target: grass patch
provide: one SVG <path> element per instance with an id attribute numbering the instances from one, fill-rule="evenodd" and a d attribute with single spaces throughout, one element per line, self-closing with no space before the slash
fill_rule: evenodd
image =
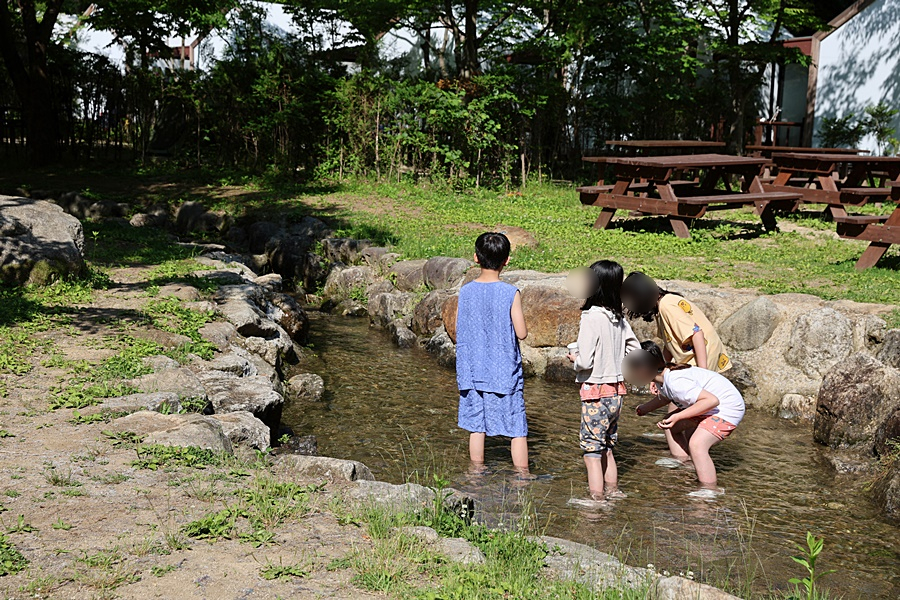
<path id="1" fill-rule="evenodd" d="M 145 306 L 144 311 L 156 328 L 190 338 L 191 341 L 176 350 L 171 356 L 177 360 L 182 359 L 188 354 L 195 354 L 206 360 L 211 359 L 216 348 L 213 344 L 203 339 L 199 332 L 200 327 L 214 319 L 214 313 L 210 311 L 199 311 L 184 307 L 180 299 L 170 298 L 152 301 Z"/>
<path id="2" fill-rule="evenodd" d="M 372 542 L 372 548 L 359 548 L 346 557 L 332 562 L 328 566 L 329 571 L 348 567 L 354 571 L 353 582 L 361 588 L 399 598 L 415 598 L 423 600 L 444 600 L 525 598 L 543 600 L 562 598 L 636 600 L 645 598 L 648 590 L 643 586 L 634 587 L 623 582 L 611 588 L 598 591 L 578 582 L 551 578 L 544 571 L 545 560 L 550 551 L 534 537 L 533 517 L 526 509 L 517 528 L 510 530 L 491 529 L 448 510 L 444 504 L 443 481 L 436 477 L 437 488 L 434 504 L 419 513 L 394 513 L 377 506 L 362 507 L 354 519 L 344 519 L 349 523 L 365 523 Z M 442 537 L 461 537 L 481 550 L 485 558 L 484 564 L 462 564 L 450 562 L 426 541 L 401 529 L 409 525 L 423 525 L 431 527 Z"/>
<path id="3" fill-rule="evenodd" d="M 269 580 L 299 578 L 303 578 L 309 575 L 309 571 L 300 564 L 286 565 L 279 562 L 279 564 L 269 563 L 264 566 L 260 571 L 260 576 L 264 579 Z"/>
<path id="4" fill-rule="evenodd" d="M 136 446 L 137 459 L 131 463 L 134 468 L 156 470 L 164 468 L 183 467 L 202 469 L 208 466 L 221 466 L 229 459 L 226 455 L 209 450 L 196 447 L 185 447 L 150 444 Z"/>

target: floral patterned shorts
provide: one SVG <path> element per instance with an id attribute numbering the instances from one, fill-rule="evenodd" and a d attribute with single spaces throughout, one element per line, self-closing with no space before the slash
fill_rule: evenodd
<path id="1" fill-rule="evenodd" d="M 581 401 L 582 413 L 580 432 L 580 447 L 586 455 L 598 455 L 612 448 L 617 442 L 617 434 L 618 420 L 624 398 L 620 394 L 595 400 L 585 400 Z"/>

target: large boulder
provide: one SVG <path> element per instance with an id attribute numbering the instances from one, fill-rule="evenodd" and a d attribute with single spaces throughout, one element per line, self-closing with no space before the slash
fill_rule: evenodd
<path id="1" fill-rule="evenodd" d="M 256 450 L 265 451 L 270 447 L 271 432 L 268 427 L 251 413 L 246 411 L 239 411 L 230 413 L 209 415 L 220 424 L 225 435 L 231 441 L 232 445 L 242 445 Z"/>
<path id="2" fill-rule="evenodd" d="M 426 351 L 435 356 L 439 365 L 449 368 L 455 368 L 456 360 L 456 347 L 444 328 L 440 327 L 430 339 L 426 342 L 425 347 Z"/>
<path id="3" fill-rule="evenodd" d="M 456 336 L 457 316 L 459 297 L 456 293 L 445 300 L 441 308 L 441 319 L 444 329 L 451 340 L 456 341 Z"/>
<path id="4" fill-rule="evenodd" d="M 425 285 L 424 267 L 427 261 L 426 259 L 417 259 L 396 262 L 390 266 L 388 276 L 394 283 L 397 288 L 402 291 L 417 291 Z"/>
<path id="5" fill-rule="evenodd" d="M 415 483 L 393 484 L 381 481 L 367 480 L 357 480 L 355 485 L 347 489 L 346 497 L 354 503 L 367 507 L 374 505 L 392 512 L 406 513 L 411 512 L 418 512 L 432 508 L 436 499 L 436 492 L 432 489 Z M 474 500 L 458 490 L 446 487 L 443 491 L 443 506 L 448 510 L 464 518 L 470 518 L 474 513 Z"/>
<path id="6" fill-rule="evenodd" d="M 461 284 L 466 273 L 474 264 L 473 262 L 462 258 L 442 257 L 435 257 L 428 260 L 425 264 L 423 269 L 425 284 L 433 289 L 453 288 Z"/>
<path id="7" fill-rule="evenodd" d="M 225 232 L 232 223 L 232 218 L 223 211 L 209 211 L 199 202 L 189 201 L 184 203 L 177 209 L 175 219 L 175 229 L 181 233 L 202 232 Z"/>
<path id="8" fill-rule="evenodd" d="M 753 350 L 763 345 L 771 336 L 778 324 L 780 312 L 777 306 L 768 297 L 760 297 L 745 305 L 722 322 L 717 329 L 722 340 L 728 347 L 738 350 Z"/>
<path id="9" fill-rule="evenodd" d="M 452 294 L 449 290 L 433 290 L 426 295 L 415 307 L 412 318 L 411 328 L 414 333 L 424 336 L 431 336 L 443 323 L 442 310 L 445 303 Z"/>
<path id="10" fill-rule="evenodd" d="M 250 412 L 270 429 L 273 435 L 279 429 L 284 400 L 283 396 L 274 389 L 271 381 L 261 376 L 241 377 L 218 371 L 205 371 L 197 374 L 205 387 L 216 414 L 243 411 Z"/>
<path id="11" fill-rule="evenodd" d="M 786 361 L 800 369 L 808 376 L 814 378 L 822 377 L 837 363 L 848 356 L 852 350 L 853 330 L 850 320 L 843 314 L 830 307 L 816 309 L 799 316 L 793 328 L 790 338 L 790 345 L 785 354 Z"/>
<path id="12" fill-rule="evenodd" d="M 394 344 L 401 348 L 411 348 L 417 345 L 418 339 L 416 334 L 409 328 L 406 319 L 397 319 L 389 324 L 388 329 Z"/>
<path id="13" fill-rule="evenodd" d="M 357 264 L 363 261 L 363 257 L 362 252 L 373 244 L 370 240 L 359 240 L 351 238 L 328 238 L 321 241 L 322 249 L 324 254 L 327 259 L 333 262 L 338 262 L 350 265 Z"/>
<path id="14" fill-rule="evenodd" d="M 382 293 L 372 296 L 369 301 L 368 310 L 371 322 L 377 326 L 387 328 L 395 319 L 407 317 L 412 314 L 415 306 L 416 297 L 414 294 L 406 292 L 392 292 L 390 293 Z"/>
<path id="15" fill-rule="evenodd" d="M 843 448 L 856 447 L 868 453 L 873 452 L 876 431 L 900 405 L 900 373 L 867 354 L 856 353 L 833 368 L 824 378 L 818 395 L 814 425 L 814 440 L 832 448 Z"/>
<path id="16" fill-rule="evenodd" d="M 143 437 L 143 443 L 185 447 L 197 447 L 217 452 L 230 454 L 234 451 L 231 442 L 224 433 L 221 424 L 213 418 L 192 413 L 163 415 L 157 412 L 141 411 L 115 420 L 110 426 L 115 431 L 127 431 L 135 433 Z"/>
<path id="17" fill-rule="evenodd" d="M 337 301 L 347 298 L 359 299 L 364 296 L 368 287 L 375 279 L 375 274 L 372 268 L 367 266 L 356 266 L 344 268 L 334 268 L 328 276 L 323 292 L 325 298 Z"/>
<path id="18" fill-rule="evenodd" d="M 47 284 L 55 279 L 83 273 L 85 266 L 83 257 L 84 239 L 82 226 L 77 219 L 65 213 L 62 208 L 49 202 L 15 197 L 0 196 L 0 284 Z"/>
<path id="19" fill-rule="evenodd" d="M 146 393 L 152 393 L 167 392 L 176 394 L 181 402 L 189 401 L 199 404 L 204 403 L 208 397 L 206 389 L 200 379 L 193 372 L 186 368 L 177 368 L 164 370 L 144 375 L 126 382 L 130 386 Z"/>
<path id="20" fill-rule="evenodd" d="M 288 393 L 293 400 L 301 402 L 317 402 L 323 399 L 325 391 L 325 383 L 321 376 L 313 373 L 304 373 L 291 377 L 286 383 Z"/>
<path id="21" fill-rule="evenodd" d="M 300 344 L 306 344 L 309 328 L 309 318 L 305 311 L 293 297 L 282 293 L 273 293 L 268 297 L 269 303 L 267 316 L 278 324 L 285 330 L 292 340 Z"/>
<path id="22" fill-rule="evenodd" d="M 320 478 L 324 477 L 333 480 L 355 481 L 362 480 L 374 480 L 374 477 L 368 467 L 360 462 L 326 457 L 285 454 L 280 456 L 277 465 L 277 469 L 294 478 Z"/>
<path id="23" fill-rule="evenodd" d="M 576 339 L 580 321 L 582 301 L 572 297 L 564 288 L 554 285 L 537 284 L 521 287 L 523 309 L 529 333 L 527 340 L 531 347 L 542 347 L 565 346 Z"/>
<path id="24" fill-rule="evenodd" d="M 900 460 L 895 460 L 884 468 L 873 485 L 872 490 L 875 503 L 880 507 L 884 515 L 895 521 L 900 521 Z"/>
<path id="25" fill-rule="evenodd" d="M 900 369 L 900 329 L 891 329 L 885 333 L 883 340 L 883 344 L 878 352 L 877 357 L 880 361 L 896 369 Z"/>
<path id="26" fill-rule="evenodd" d="M 896 446 L 900 443 L 900 407 L 897 407 L 878 427 L 875 433 L 875 452 L 878 456 L 883 457 L 899 452 L 900 448 Z"/>
<path id="27" fill-rule="evenodd" d="M 251 224 L 247 229 L 247 237 L 250 253 L 257 255 L 265 253 L 270 242 L 283 235 L 284 231 L 283 227 L 273 222 L 263 221 L 259 221 Z"/>

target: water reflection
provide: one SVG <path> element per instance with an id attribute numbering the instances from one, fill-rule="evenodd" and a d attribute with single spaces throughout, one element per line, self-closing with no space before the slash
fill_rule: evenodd
<path id="1" fill-rule="evenodd" d="M 439 367 L 424 351 L 395 349 L 383 332 L 370 330 L 364 320 L 321 318 L 314 320 L 312 340 L 316 356 L 307 356 L 302 367 L 322 375 L 326 383 L 326 401 L 314 405 L 288 406 L 283 419 L 300 433 L 317 435 L 321 454 L 361 460 L 381 479 L 402 483 L 411 477 L 427 484 L 435 470 L 452 475 L 452 485 L 478 497 L 483 517 L 493 523 L 515 521 L 525 503 L 533 503 L 548 534 L 576 540 L 625 557 L 633 565 L 651 564 L 674 573 L 693 571 L 706 581 L 741 580 L 747 567 L 756 574 L 759 588 L 769 585 L 784 588 L 788 579 L 800 573 L 789 558 L 808 529 L 827 539 L 821 568 L 839 570 L 823 583 L 846 598 L 896 598 L 900 582 L 900 547 L 896 528 L 883 521 L 853 477 L 836 477 L 811 441 L 811 430 L 750 409 L 733 436 L 712 451 L 726 495 L 711 501 L 686 496 L 697 487 L 694 475 L 688 468 L 666 469 L 654 463 L 667 455 L 665 441 L 657 435 L 652 418 L 633 416 L 641 398 L 629 395 L 620 425 L 617 453 L 621 487 L 629 498 L 614 502 L 608 510 L 588 513 L 566 506 L 568 498 L 587 493 L 586 479 L 578 445 L 579 406 L 576 386 L 530 380 L 525 383 L 533 472 L 544 477 L 525 486 L 513 480 L 508 440 L 489 438 L 486 447 L 487 474 L 474 477 L 468 473 L 467 433 L 456 427 L 456 386 L 453 372 Z"/>

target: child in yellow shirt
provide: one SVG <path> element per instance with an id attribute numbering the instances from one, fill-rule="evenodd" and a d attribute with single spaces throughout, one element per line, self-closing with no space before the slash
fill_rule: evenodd
<path id="1" fill-rule="evenodd" d="M 720 373 L 732 368 L 731 362 L 715 329 L 701 309 L 678 294 L 661 289 L 651 277 L 639 272 L 633 272 L 625 278 L 622 289 L 622 300 L 631 318 L 640 317 L 649 322 L 655 319 L 659 336 L 664 342 L 665 361 L 677 364 L 688 364 Z"/>

